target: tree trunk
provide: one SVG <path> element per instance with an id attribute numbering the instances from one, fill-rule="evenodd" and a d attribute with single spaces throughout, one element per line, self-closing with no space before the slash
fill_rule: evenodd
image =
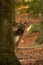
<path id="1" fill-rule="evenodd" d="M 43 0 L 40 0 L 41 6 L 41 18 L 40 27 L 40 31 L 39 36 L 37 40 L 38 43 L 41 44 L 43 43 Z"/>
<path id="2" fill-rule="evenodd" d="M 14 36 L 13 38 L 12 25 L 12 14 L 11 14 L 13 10 L 14 9 L 11 9 L 13 2 L 10 2 L 14 0 L 0 0 L 0 65 L 21 65 L 16 56 L 14 52 L 14 47 L 13 40 Z"/>

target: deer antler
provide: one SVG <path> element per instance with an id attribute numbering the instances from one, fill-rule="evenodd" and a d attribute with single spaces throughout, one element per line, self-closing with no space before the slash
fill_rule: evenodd
<path id="1" fill-rule="evenodd" d="M 13 26 L 17 26 L 18 27 L 22 25 L 26 26 L 30 24 L 29 23 L 25 21 L 23 24 L 21 20 L 20 19 L 20 23 L 18 23 L 15 21 L 13 22 Z"/>

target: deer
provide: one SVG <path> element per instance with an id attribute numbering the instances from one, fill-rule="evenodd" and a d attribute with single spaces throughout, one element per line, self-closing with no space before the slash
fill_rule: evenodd
<path id="1" fill-rule="evenodd" d="M 15 47 L 15 52 L 17 52 L 17 48 L 18 44 L 20 41 L 23 35 L 25 28 L 28 23 L 26 21 L 23 23 L 19 22 L 21 23 L 19 24 L 15 22 L 14 21 L 14 25 L 18 26 L 18 27 L 17 31 L 14 31 L 14 47 L 15 45 L 14 49 Z"/>

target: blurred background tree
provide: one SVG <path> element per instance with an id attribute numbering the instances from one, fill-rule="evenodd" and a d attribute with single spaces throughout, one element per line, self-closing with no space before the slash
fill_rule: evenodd
<path id="1" fill-rule="evenodd" d="M 42 44 L 43 42 L 43 0 L 40 0 L 41 6 L 40 4 L 41 8 L 40 6 L 41 18 L 40 27 L 40 31 L 38 39 L 36 41 L 37 43 Z"/>
<path id="2" fill-rule="evenodd" d="M 27 12 L 31 14 L 29 15 L 33 18 L 34 16 L 34 18 L 38 16 L 39 16 L 40 10 L 40 1 L 38 0 L 24 0 L 21 2 L 17 2 L 16 5 L 17 8 L 22 5 L 23 6 L 26 8 L 24 8 L 21 10 L 18 11 L 21 13 Z M 28 7 L 26 7 L 26 6 L 27 6 Z"/>

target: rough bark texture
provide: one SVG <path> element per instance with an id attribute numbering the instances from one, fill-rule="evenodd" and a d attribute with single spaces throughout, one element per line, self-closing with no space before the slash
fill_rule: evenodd
<path id="1" fill-rule="evenodd" d="M 11 16 L 12 18 L 11 9 L 11 0 L 0 0 L 0 65 L 21 65 L 18 60 L 14 52 L 14 49 L 13 38 L 12 25 L 12 21 Z M 14 0 L 12 0 L 12 1 L 13 1 Z"/>

